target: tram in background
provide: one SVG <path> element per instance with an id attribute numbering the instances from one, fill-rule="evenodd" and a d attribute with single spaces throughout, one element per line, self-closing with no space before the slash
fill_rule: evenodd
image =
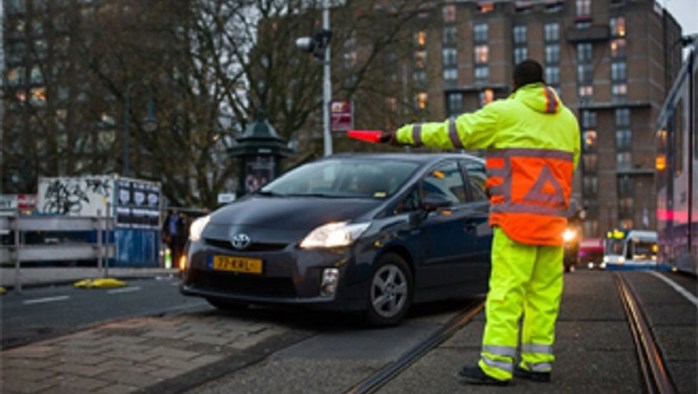
<path id="1" fill-rule="evenodd" d="M 669 94 L 659 117 L 657 136 L 656 177 L 657 195 L 657 227 L 660 263 L 667 264 L 681 271 L 698 274 L 698 149 L 696 117 L 698 113 L 698 39 L 694 38 L 691 52 L 687 58 Z"/>

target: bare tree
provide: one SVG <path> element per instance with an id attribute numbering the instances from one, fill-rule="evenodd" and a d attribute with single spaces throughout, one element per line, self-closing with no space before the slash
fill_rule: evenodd
<path id="1" fill-rule="evenodd" d="M 27 56 L 21 84 L 3 92 L 7 111 L 14 115 L 4 140 L 17 136 L 21 141 L 3 145 L 4 161 L 23 164 L 28 181 L 23 192 L 30 192 L 37 176 L 119 172 L 124 168 L 123 153 L 126 147 L 125 113 L 128 109 L 131 177 L 159 180 L 171 205 L 214 206 L 218 193 L 234 188 L 237 165 L 225 152 L 258 110 L 263 110 L 282 138 L 300 140 L 298 151 L 286 164 L 291 166 L 320 155 L 322 63 L 295 48 L 295 38 L 314 34 L 320 27 L 321 0 L 117 0 L 89 3 L 77 2 L 35 2 L 51 9 L 31 9 L 30 24 L 37 23 L 46 31 L 44 42 L 26 34 Z M 332 1 L 332 82 L 335 98 L 354 99 L 358 127 L 389 128 L 412 116 L 413 82 L 401 77 L 410 65 L 414 29 L 431 22 L 432 8 L 423 8 L 411 0 Z M 154 104 L 158 130 L 147 133 L 142 122 L 151 99 Z M 369 148 L 337 137 L 337 151 Z M 36 78 L 36 86 L 26 82 Z M 45 90 L 31 90 L 43 86 Z"/>

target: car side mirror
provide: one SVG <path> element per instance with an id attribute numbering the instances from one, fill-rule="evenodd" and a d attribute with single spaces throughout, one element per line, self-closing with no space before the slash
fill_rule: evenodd
<path id="1" fill-rule="evenodd" d="M 435 211 L 439 209 L 448 207 L 452 205 L 452 201 L 445 196 L 441 194 L 431 193 L 427 193 L 423 200 L 422 207 L 425 211 L 430 212 Z"/>

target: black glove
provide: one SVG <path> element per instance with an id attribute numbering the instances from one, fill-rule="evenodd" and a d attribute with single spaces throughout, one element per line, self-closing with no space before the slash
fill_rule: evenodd
<path id="1" fill-rule="evenodd" d="M 381 135 L 379 141 L 382 144 L 398 145 L 395 132 L 393 131 L 384 131 Z"/>

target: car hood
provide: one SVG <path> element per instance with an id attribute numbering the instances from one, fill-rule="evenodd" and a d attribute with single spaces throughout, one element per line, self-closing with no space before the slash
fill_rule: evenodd
<path id="1" fill-rule="evenodd" d="M 251 196 L 230 204 L 214 212 L 211 216 L 211 224 L 240 227 L 272 228 L 290 230 L 310 230 L 318 226 L 329 222 L 344 221 L 352 221 L 368 213 L 384 203 L 384 201 L 363 199 L 336 199 L 313 197 L 281 197 Z"/>

